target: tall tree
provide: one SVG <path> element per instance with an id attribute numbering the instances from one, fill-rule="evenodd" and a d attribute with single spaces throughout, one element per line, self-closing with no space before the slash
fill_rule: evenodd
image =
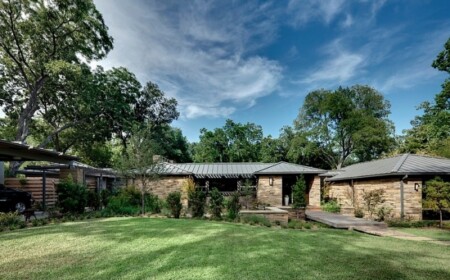
<path id="1" fill-rule="evenodd" d="M 260 148 L 263 135 L 261 126 L 252 123 L 240 124 L 228 119 L 223 127 L 224 128 L 217 128 L 212 131 L 210 131 L 204 128 L 200 130 L 200 141 L 195 145 L 193 158 L 197 162 L 250 162 L 259 161 L 260 153 Z"/>
<path id="2" fill-rule="evenodd" d="M 101 15 L 91 0 L 10 0 L 0 2 L 0 66 L 1 72 L 0 105 L 5 106 L 6 114 L 11 118 L 17 119 L 17 128 L 15 140 L 25 142 L 29 134 L 30 124 L 38 109 L 42 107 L 42 102 L 47 99 L 43 95 L 44 89 L 50 79 L 57 80 L 67 79 L 78 67 L 83 60 L 102 59 L 112 48 L 112 39 L 109 35 Z M 58 98 L 51 98 L 60 101 Z M 52 91 L 47 91 L 48 95 Z"/>
<path id="3" fill-rule="evenodd" d="M 406 135 L 404 143 L 401 148 L 402 151 L 409 152 L 418 153 L 422 152 L 441 156 L 450 157 L 450 80 L 448 77 L 442 86 L 442 91 L 435 96 L 433 103 L 429 102 L 424 102 L 418 107 L 424 111 L 423 116 L 417 116 L 411 123 L 413 127 L 406 131 Z M 432 66 L 438 70 L 450 73 L 450 37 L 445 44 L 444 49 L 433 62 Z"/>
<path id="4" fill-rule="evenodd" d="M 324 90 L 317 90 L 308 94 L 297 118 L 294 123 L 297 132 L 305 136 L 308 141 L 316 144 L 324 160 L 333 168 L 341 168 L 348 159 L 369 160 L 378 157 L 391 149 L 394 142 L 393 133 L 393 124 L 388 118 L 390 111 L 390 105 L 379 92 L 368 86 L 355 85 L 349 88 L 339 87 L 336 91 Z"/>

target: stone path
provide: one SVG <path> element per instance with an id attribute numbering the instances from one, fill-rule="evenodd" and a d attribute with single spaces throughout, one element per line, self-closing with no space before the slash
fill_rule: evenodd
<path id="1" fill-rule="evenodd" d="M 422 241 L 432 242 L 433 243 L 448 246 L 450 246 L 450 241 L 443 241 L 437 240 L 427 237 L 419 236 L 387 228 L 383 228 L 370 226 L 360 226 L 358 227 L 354 227 L 350 229 L 354 229 L 353 230 L 373 235 L 377 236 L 386 237 L 391 237 L 405 240 Z"/>
<path id="2" fill-rule="evenodd" d="M 363 219 L 349 216 L 345 216 L 341 214 L 336 214 L 318 210 L 306 210 L 306 218 L 322 223 L 323 223 L 335 228 L 347 229 L 357 227 L 371 226 L 374 227 L 386 228 L 387 226 L 385 223 L 368 220 Z"/>

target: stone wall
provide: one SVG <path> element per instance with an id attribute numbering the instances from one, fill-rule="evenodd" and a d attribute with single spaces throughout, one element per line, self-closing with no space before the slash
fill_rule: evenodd
<path id="1" fill-rule="evenodd" d="M 146 190 L 157 196 L 162 199 L 166 199 L 168 194 L 172 192 L 177 191 L 181 192 L 182 196 L 182 202 L 185 207 L 187 204 L 187 195 L 183 189 L 183 185 L 187 178 L 183 176 L 169 176 L 165 177 L 161 177 L 157 180 L 150 182 Z M 138 177 L 137 179 L 128 181 L 128 185 L 133 185 L 137 187 L 141 187 L 141 181 Z"/>
<path id="2" fill-rule="evenodd" d="M 257 198 L 258 202 L 269 204 L 272 206 L 277 206 L 282 205 L 282 176 L 260 176 L 258 179 Z M 273 186 L 270 186 L 269 181 L 269 177 L 273 177 Z"/>
<path id="3" fill-rule="evenodd" d="M 400 178 L 385 178 L 366 180 L 354 180 L 352 189 L 350 182 L 332 182 L 329 188 L 329 196 L 336 199 L 345 211 L 344 214 L 352 215 L 351 211 L 354 207 L 363 209 L 365 213 L 365 217 L 369 216 L 363 197 L 364 192 L 380 189 L 385 189 L 384 197 L 385 201 L 382 206 L 388 207 L 392 209 L 392 216 L 396 218 L 400 218 L 401 214 L 400 189 Z M 418 182 L 421 186 L 422 179 L 418 178 L 412 178 L 404 181 L 404 213 L 405 217 L 417 220 L 422 220 L 422 192 L 420 187 L 416 192 L 413 185 Z"/>
<path id="4" fill-rule="evenodd" d="M 241 217 L 252 216 L 260 216 L 264 217 L 274 224 L 278 224 L 287 225 L 289 220 L 289 215 L 288 211 L 282 210 L 275 207 L 268 207 L 267 210 L 242 210 L 238 213 Z"/>
<path id="5" fill-rule="evenodd" d="M 308 205 L 311 206 L 316 206 L 320 207 L 320 183 L 320 177 L 316 175 L 311 183 L 310 188 L 309 194 L 309 198 Z"/>

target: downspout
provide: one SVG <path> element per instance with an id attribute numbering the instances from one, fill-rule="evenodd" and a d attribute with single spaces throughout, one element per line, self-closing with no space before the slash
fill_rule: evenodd
<path id="1" fill-rule="evenodd" d="M 400 184 L 400 205 L 401 211 L 400 215 L 402 221 L 403 220 L 405 215 L 404 212 L 404 179 L 405 181 L 408 177 L 408 175 L 406 175 L 401 179 Z"/>

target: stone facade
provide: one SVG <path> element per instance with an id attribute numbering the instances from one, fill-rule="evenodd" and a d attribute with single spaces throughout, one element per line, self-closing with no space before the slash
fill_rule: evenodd
<path id="1" fill-rule="evenodd" d="M 367 211 L 363 197 L 364 191 L 366 192 L 379 189 L 384 189 L 385 191 L 384 196 L 385 202 L 381 205 L 392 209 L 391 215 L 396 218 L 400 218 L 401 214 L 400 189 L 400 178 L 385 178 L 366 180 L 354 180 L 352 188 L 350 181 L 340 182 L 332 182 L 328 188 L 330 197 L 335 198 L 341 206 L 342 214 L 353 215 L 354 207 L 364 209 L 366 218 L 369 214 Z M 404 213 L 405 217 L 417 220 L 422 220 L 422 192 L 421 187 L 417 192 L 414 188 L 415 183 L 419 183 L 420 187 L 422 185 L 422 179 L 418 178 L 409 178 L 403 183 L 404 193 L 404 197 L 403 201 L 404 205 Z"/>
<path id="2" fill-rule="evenodd" d="M 188 178 L 184 176 L 168 176 L 166 177 L 162 177 L 157 180 L 150 182 L 148 188 L 147 186 L 147 191 L 155 195 L 162 199 L 166 199 L 168 194 L 172 192 L 177 191 L 181 192 L 182 196 L 182 201 L 183 205 L 187 205 L 187 195 L 183 189 L 183 185 Z M 127 184 L 129 185 L 133 185 L 137 187 L 141 186 L 141 179 L 136 179 L 134 180 L 129 180 Z"/>
<path id="3" fill-rule="evenodd" d="M 268 204 L 272 206 L 277 206 L 282 205 L 282 176 L 261 176 L 258 179 L 257 197 L 258 201 L 264 203 Z M 273 184 L 274 185 L 270 186 L 269 181 L 271 177 L 273 178 Z"/>
<path id="4" fill-rule="evenodd" d="M 61 180 L 71 177 L 74 182 L 82 184 L 85 183 L 84 180 L 84 170 L 81 168 L 69 168 L 71 169 L 63 168 L 65 169 L 60 169 L 60 171 L 59 175 Z"/>
<path id="5" fill-rule="evenodd" d="M 315 206 L 320 207 L 321 198 L 320 200 L 321 194 L 321 181 L 320 177 L 316 175 L 311 183 L 309 193 L 308 205 L 311 206 Z"/>

